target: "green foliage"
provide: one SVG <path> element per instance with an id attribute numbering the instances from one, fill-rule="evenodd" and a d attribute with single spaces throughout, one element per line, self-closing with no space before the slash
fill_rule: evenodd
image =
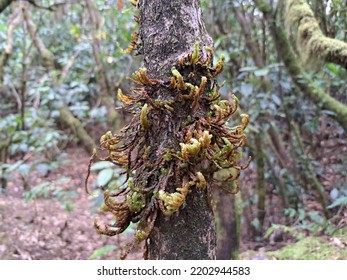
<path id="1" fill-rule="evenodd" d="M 326 208 L 330 209 L 340 206 L 347 205 L 347 196 L 343 196 L 337 199 L 331 204 Z"/>
<path id="2" fill-rule="evenodd" d="M 71 178 L 63 177 L 54 182 L 44 182 L 35 186 L 28 192 L 24 193 L 25 201 L 28 202 L 41 198 L 50 198 L 56 200 L 62 204 L 68 212 L 73 211 L 74 205 L 72 201 L 77 195 L 76 191 L 72 191 L 67 189 L 66 185 L 70 184 Z"/>
<path id="3" fill-rule="evenodd" d="M 99 187 L 106 187 L 112 189 L 118 188 L 124 176 L 121 175 L 120 169 L 116 167 L 113 163 L 106 161 L 100 161 L 96 163 L 91 167 L 91 171 L 95 171 L 98 172 L 97 177 L 95 184 Z"/>
<path id="4" fill-rule="evenodd" d="M 106 245 L 94 251 L 88 258 L 89 259 L 96 259 L 100 258 L 105 255 L 111 252 L 115 251 L 116 248 L 118 248 L 114 245 Z"/>
<path id="5" fill-rule="evenodd" d="M 281 230 L 290 234 L 297 239 L 300 240 L 304 238 L 304 234 L 299 231 L 296 229 L 295 228 L 282 225 L 276 224 L 274 224 L 269 227 L 264 236 L 265 238 L 269 238 L 274 231 L 277 230 Z"/>
<path id="6" fill-rule="evenodd" d="M 281 260 L 326 260 L 339 259 L 343 260 L 347 258 L 346 250 L 343 247 L 345 246 L 340 247 L 337 245 L 341 243 L 336 240 L 338 240 L 342 243 L 347 241 L 346 234 L 341 234 L 337 234 L 338 237 L 332 237 L 329 242 L 325 239 L 318 237 L 310 237 L 302 238 L 298 243 L 288 245 L 280 250 L 275 252 L 270 252 L 266 255 L 271 259 L 273 258 Z"/>
<path id="7" fill-rule="evenodd" d="M 100 171 L 97 178 L 97 184 L 100 186 L 106 186 L 110 181 L 112 179 L 114 170 L 108 168 Z"/>

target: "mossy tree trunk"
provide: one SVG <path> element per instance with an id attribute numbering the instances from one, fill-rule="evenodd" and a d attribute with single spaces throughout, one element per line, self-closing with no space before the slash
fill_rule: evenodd
<path id="1" fill-rule="evenodd" d="M 84 128 L 82 123 L 76 118 L 73 115 L 70 110 L 66 107 L 62 107 L 59 112 L 60 112 L 60 115 L 59 120 L 71 129 L 73 134 L 77 137 L 80 142 L 88 153 L 92 153 L 94 148 L 96 148 L 96 145 L 94 141 L 89 135 Z"/>
<path id="2" fill-rule="evenodd" d="M 192 53 L 194 45 L 197 41 L 200 46 L 212 46 L 212 41 L 206 31 L 201 18 L 200 1 L 196 0 L 189 1 L 179 0 L 168 1 L 154 0 L 139 1 L 140 19 L 139 33 L 143 44 L 144 62 L 149 77 L 161 80 L 170 80 L 172 67 L 177 65 L 179 59 Z M 149 251 L 149 259 L 214 259 L 216 242 L 215 224 L 213 212 L 208 202 L 207 191 L 193 188 L 186 201 L 186 206 L 181 208 L 178 213 L 168 217 L 159 212 L 154 228 L 150 236 Z M 153 120 L 154 124 L 150 141 L 152 150 L 160 150 L 161 147 L 179 149 L 179 140 L 176 135 L 183 120 L 190 112 L 177 110 L 171 118 Z M 171 99 L 173 93 L 164 89 L 159 93 L 161 99 Z M 168 189 L 174 191 L 176 182 L 173 180 L 168 183 Z M 188 106 L 182 106 L 181 110 L 187 110 Z"/>
<path id="3" fill-rule="evenodd" d="M 313 66 L 319 66 L 319 64 L 328 62 L 338 64 L 347 69 L 347 43 L 336 39 L 330 38 L 324 35 L 314 14 L 306 0 L 286 0 L 285 20 L 286 28 L 294 34 L 298 51 L 304 65 Z"/>

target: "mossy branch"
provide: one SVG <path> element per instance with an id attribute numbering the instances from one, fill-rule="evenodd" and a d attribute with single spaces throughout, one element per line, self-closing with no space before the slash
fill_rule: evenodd
<path id="1" fill-rule="evenodd" d="M 38 29 L 33 21 L 30 13 L 28 9 L 28 7 L 23 6 L 22 11 L 23 9 L 23 13 L 24 19 L 27 25 L 27 29 L 33 41 L 43 60 L 45 67 L 50 71 L 52 71 L 58 68 L 59 63 L 55 60 L 53 53 L 49 50 L 46 47 L 43 41 L 39 35 L 38 33 Z"/>
<path id="2" fill-rule="evenodd" d="M 275 45 L 280 56 L 281 57 L 288 72 L 296 86 L 309 98 L 318 105 L 321 109 L 325 109 L 334 112 L 333 118 L 347 131 L 347 106 L 338 101 L 326 93 L 322 88 L 318 87 L 309 79 L 298 61 L 287 37 L 283 29 L 277 26 L 274 13 L 271 6 L 264 0 L 255 0 L 258 7 L 263 13 L 269 25 L 270 31 L 274 41 Z"/>
<path id="3" fill-rule="evenodd" d="M 68 126 L 72 129 L 74 134 L 79 140 L 85 149 L 90 153 L 91 153 L 96 146 L 96 145 L 94 141 L 89 135 L 84 128 L 82 124 L 78 119 L 73 116 L 70 110 L 66 107 L 62 107 L 60 110 L 60 118 L 59 116 L 60 121 Z"/>
<path id="4" fill-rule="evenodd" d="M 286 0 L 285 19 L 285 24 L 288 31 L 294 35 L 296 42 L 297 49 L 304 65 L 317 68 L 317 63 L 334 63 L 340 65 L 346 69 L 347 69 L 347 43 L 336 39 L 330 38 L 325 36 L 320 28 L 319 24 L 308 4 L 306 0 Z"/>

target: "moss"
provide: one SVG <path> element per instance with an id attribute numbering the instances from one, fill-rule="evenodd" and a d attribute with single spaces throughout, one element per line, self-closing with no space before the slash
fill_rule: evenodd
<path id="1" fill-rule="evenodd" d="M 344 244 L 347 244 L 347 227 L 344 228 L 338 231 L 331 237 L 326 236 L 320 237 L 316 237 L 312 236 L 306 237 L 294 244 L 290 244 L 277 251 L 267 252 L 262 255 L 261 253 L 252 250 L 248 251 L 242 253 L 242 259 L 261 259 L 265 258 L 269 259 L 286 260 L 347 260 L 347 251 L 345 245 L 340 247 L 335 243 L 333 238 L 336 238 Z"/>
<path id="2" fill-rule="evenodd" d="M 255 0 L 258 7 L 264 14 L 268 22 L 273 39 L 280 56 L 282 59 L 288 72 L 296 85 L 301 91 L 321 108 L 334 112 L 336 114 L 332 117 L 337 120 L 346 131 L 347 129 L 347 106 L 336 100 L 319 87 L 316 86 L 311 80 L 307 78 L 303 69 L 295 55 L 288 39 L 285 33 L 281 28 L 277 26 L 276 21 L 273 20 L 274 16 L 274 12 L 269 4 L 263 0 Z M 333 62 L 334 58 L 339 62 L 345 59 L 347 68 L 347 57 L 338 56 L 332 52 L 326 56 L 327 61 Z M 286 7 L 292 9 L 294 4 L 298 2 L 297 0 L 289 0 L 292 4 L 288 4 Z M 294 21 L 295 16 L 288 16 Z M 294 22 L 292 26 L 295 26 Z"/>
<path id="3" fill-rule="evenodd" d="M 67 107 L 62 107 L 60 110 L 60 115 L 59 120 L 70 128 L 75 136 L 76 136 L 83 146 L 88 152 L 92 152 L 96 145 L 93 139 L 92 139 L 84 128 L 81 122 L 76 118 L 75 118 Z"/>
<path id="4" fill-rule="evenodd" d="M 326 62 L 332 62 L 341 65 L 347 69 L 347 44 L 339 40 L 326 37 L 321 30 L 313 12 L 305 0 L 288 0 L 287 2 L 285 14 L 285 23 L 287 31 L 293 34 L 295 38 L 297 50 L 302 60 L 302 64 L 312 69 L 317 70 Z"/>
<path id="5" fill-rule="evenodd" d="M 347 259 L 347 251 L 344 249 L 340 249 L 336 246 L 328 243 L 330 242 L 321 238 L 313 237 L 308 237 L 294 244 L 289 245 L 278 251 L 267 254 L 270 259 L 273 258 L 281 260 L 324 260 L 343 259 Z"/>

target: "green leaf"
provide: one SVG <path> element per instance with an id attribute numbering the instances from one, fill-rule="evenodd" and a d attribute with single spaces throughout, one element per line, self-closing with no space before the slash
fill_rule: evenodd
<path id="1" fill-rule="evenodd" d="M 30 164 L 25 164 L 25 163 L 21 165 L 20 165 L 17 170 L 21 175 L 28 175 L 30 170 L 31 166 Z"/>
<path id="2" fill-rule="evenodd" d="M 254 226 L 255 229 L 260 230 L 261 226 L 260 221 L 256 218 L 257 219 L 253 219 L 251 222 L 251 225 Z"/>
<path id="3" fill-rule="evenodd" d="M 331 209 L 336 207 L 339 206 L 343 205 L 347 205 L 347 196 L 342 196 L 344 197 L 341 197 L 336 200 L 331 204 L 328 207 L 327 205 L 327 209 Z"/>
<path id="4" fill-rule="evenodd" d="M 278 106 L 282 105 L 280 104 L 282 103 L 280 98 L 276 95 L 272 95 L 272 99 L 274 103 Z"/>
<path id="5" fill-rule="evenodd" d="M 42 176 L 46 176 L 50 170 L 50 165 L 46 163 L 39 163 L 35 168 Z"/>
<path id="6" fill-rule="evenodd" d="M 302 221 L 305 219 L 306 215 L 305 211 L 302 209 L 298 209 L 299 216 L 299 220 Z"/>
<path id="7" fill-rule="evenodd" d="M 137 226 L 137 223 L 130 223 L 130 224 L 127 228 L 123 233 L 125 234 L 130 233 L 134 233 Z"/>
<path id="8" fill-rule="evenodd" d="M 325 66 L 331 71 L 329 72 L 331 72 L 336 75 L 338 75 L 340 72 L 340 68 L 334 64 L 330 63 Z"/>
<path id="9" fill-rule="evenodd" d="M 267 68 L 261 68 L 263 69 L 258 69 L 254 71 L 254 75 L 258 77 L 263 76 L 264 76 L 268 75 L 269 71 L 269 69 Z"/>
<path id="10" fill-rule="evenodd" d="M 243 67 L 238 70 L 241 72 L 253 72 L 257 70 L 258 70 L 258 68 L 254 66 L 249 66 L 247 67 Z"/>
<path id="11" fill-rule="evenodd" d="M 240 91 L 242 95 L 242 96 L 246 96 L 247 97 L 252 94 L 253 89 L 253 85 L 248 83 L 246 84 L 242 84 L 240 87 Z"/>
<path id="12" fill-rule="evenodd" d="M 319 225 L 320 225 L 324 224 L 324 218 L 320 215 L 318 211 L 312 211 L 308 212 L 308 214 L 309 217 L 312 221 L 313 222 Z"/>
<path id="13" fill-rule="evenodd" d="M 96 163 L 91 167 L 91 171 L 96 171 L 108 168 L 112 168 L 110 167 L 114 166 L 111 162 L 107 161 L 101 161 Z"/>
<path id="14" fill-rule="evenodd" d="M 339 194 L 339 192 L 335 187 L 332 191 L 331 189 L 330 196 L 333 200 L 336 200 Z"/>
<path id="15" fill-rule="evenodd" d="M 273 232 L 276 228 L 275 226 L 270 226 L 272 227 L 269 227 L 264 236 L 266 238 L 268 238 Z"/>
<path id="16" fill-rule="evenodd" d="M 91 254 L 93 255 L 90 255 L 88 259 L 95 259 L 104 255 L 115 250 L 116 248 L 116 246 L 114 245 L 107 245 L 103 247 L 96 250 Z"/>
<path id="17" fill-rule="evenodd" d="M 66 201 L 65 204 L 65 208 L 67 212 L 72 212 L 74 208 L 74 203 L 70 201 Z"/>
<path id="18" fill-rule="evenodd" d="M 107 185 L 108 182 L 112 179 L 114 172 L 114 170 L 112 169 L 106 168 L 108 169 L 104 169 L 98 174 L 97 178 L 97 182 L 98 186 L 103 186 Z"/>

